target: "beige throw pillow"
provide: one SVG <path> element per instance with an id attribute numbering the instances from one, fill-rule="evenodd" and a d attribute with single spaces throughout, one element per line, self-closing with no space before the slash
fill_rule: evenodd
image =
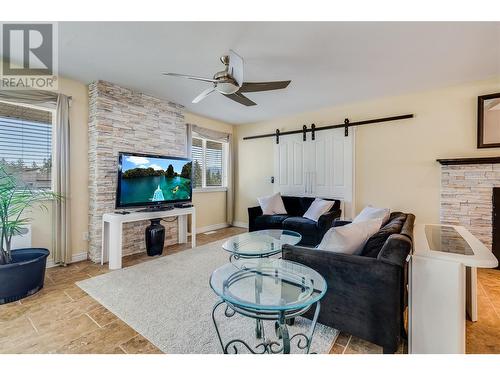
<path id="1" fill-rule="evenodd" d="M 317 222 L 320 217 L 324 214 L 330 210 L 334 203 L 334 201 L 330 201 L 321 199 L 320 198 L 316 198 L 312 203 L 308 209 L 304 214 L 303 217 L 314 221 Z"/>
<path id="2" fill-rule="evenodd" d="M 377 218 L 379 219 L 368 220 L 356 223 L 352 223 L 342 226 L 331 228 L 324 236 L 321 242 L 318 246 L 318 249 L 341 253 L 355 255 L 360 254 L 367 240 L 381 228 L 382 218 Z"/>
<path id="3" fill-rule="evenodd" d="M 287 214 L 287 212 L 284 206 L 282 198 L 279 192 L 272 195 L 258 198 L 258 201 L 264 215 Z"/>
<path id="4" fill-rule="evenodd" d="M 387 223 L 389 219 L 390 215 L 390 210 L 387 208 L 378 208 L 370 206 L 366 206 L 353 220 L 354 223 L 373 219 L 382 218 L 381 226 Z"/>

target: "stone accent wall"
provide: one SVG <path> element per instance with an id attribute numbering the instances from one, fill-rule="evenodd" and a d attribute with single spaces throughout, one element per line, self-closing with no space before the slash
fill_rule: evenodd
<path id="1" fill-rule="evenodd" d="M 108 212 L 112 212 L 115 206 L 118 152 L 133 152 L 159 154 L 174 156 L 186 156 L 186 131 L 183 106 L 140 93 L 103 81 L 98 81 L 89 85 L 89 199 L 89 258 L 95 262 L 100 261 L 102 226 L 102 214 Z M 128 254 L 145 251 L 144 231 L 149 221 L 124 224 L 123 253 Z M 166 245 L 177 243 L 177 223 L 164 223 L 166 230 Z"/>
<path id="2" fill-rule="evenodd" d="M 491 250 L 492 240 L 492 187 L 500 187 L 500 164 L 479 164 L 477 165 L 443 165 L 441 176 L 441 210 L 440 215 L 442 224 L 459 225 L 466 227 L 472 233 L 476 236 Z"/>

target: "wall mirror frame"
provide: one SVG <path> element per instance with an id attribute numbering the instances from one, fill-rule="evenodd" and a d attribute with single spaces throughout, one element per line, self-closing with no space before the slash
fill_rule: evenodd
<path id="1" fill-rule="evenodd" d="M 489 148 L 500 147 L 500 93 L 495 93 L 478 97 L 478 112 L 477 135 L 477 148 Z"/>

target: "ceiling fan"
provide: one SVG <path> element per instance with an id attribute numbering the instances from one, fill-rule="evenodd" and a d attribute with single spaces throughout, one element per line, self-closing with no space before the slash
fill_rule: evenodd
<path id="1" fill-rule="evenodd" d="M 257 104 L 242 94 L 248 92 L 254 92 L 275 90 L 287 88 L 291 80 L 282 81 L 260 82 L 244 82 L 243 77 L 243 71 L 244 63 L 243 58 L 230 49 L 229 55 L 225 55 L 220 58 L 221 62 L 225 65 L 225 69 L 216 73 L 212 79 L 201 77 L 175 73 L 162 73 L 165 75 L 185 78 L 200 81 L 211 83 L 213 86 L 205 90 L 194 99 L 191 103 L 197 103 L 204 99 L 213 92 L 218 92 L 230 99 L 246 106 L 253 106 Z"/>

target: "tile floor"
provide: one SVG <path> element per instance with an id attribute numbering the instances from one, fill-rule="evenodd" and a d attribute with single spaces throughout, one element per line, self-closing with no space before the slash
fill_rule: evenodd
<path id="1" fill-rule="evenodd" d="M 10 304 L 0 305 L 0 353 L 113 353 L 120 354 L 161 353 L 155 346 L 81 290 L 73 283 L 108 271 L 106 267 L 87 261 L 83 261 L 64 267 L 47 269 L 45 287 L 38 294 Z M 478 274 L 479 288 L 479 321 L 475 323 L 467 322 L 467 353 L 500 353 L 500 271 L 492 270 L 480 270 Z M 382 353 L 382 348 L 358 338 L 342 333 L 331 350 L 331 354 L 372 353 Z M 198 236 L 198 244 L 201 245 L 240 233 L 245 230 L 233 227 L 217 231 L 212 234 Z M 130 266 L 152 259 L 143 254 L 139 254 L 125 257 L 123 263 L 124 267 Z M 190 246 L 185 244 L 168 247 L 167 255 L 186 249 Z"/>

